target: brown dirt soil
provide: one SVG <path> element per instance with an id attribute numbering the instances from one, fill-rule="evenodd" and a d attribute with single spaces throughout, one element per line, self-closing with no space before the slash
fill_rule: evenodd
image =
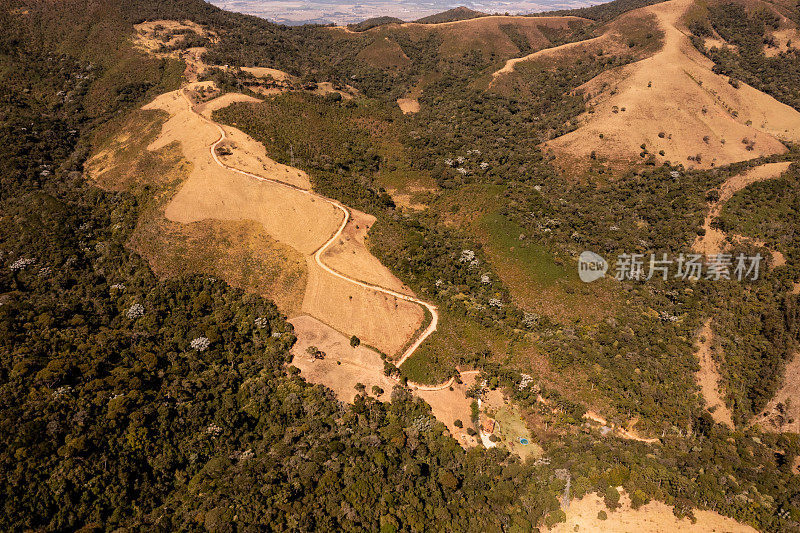
<path id="1" fill-rule="evenodd" d="M 377 352 L 362 345 L 355 348 L 351 347 L 348 339 L 345 335 L 307 314 L 291 319 L 298 340 L 292 348 L 293 357 L 292 364 L 301 370 L 301 374 L 307 381 L 324 385 L 332 389 L 339 400 L 351 403 L 356 395 L 355 384 L 360 383 L 365 384 L 367 393 L 372 394 L 372 386 L 377 385 L 385 391 L 378 399 L 387 400 L 397 382 L 383 374 L 383 361 Z M 325 359 L 312 361 L 306 351 L 309 346 L 315 346 L 326 354 Z"/>
<path id="2" fill-rule="evenodd" d="M 445 424 L 453 437 L 465 448 L 470 448 L 476 446 L 478 442 L 477 437 L 468 435 L 467 430 L 471 425 L 471 404 L 473 400 L 466 396 L 466 392 L 475 382 L 476 372 L 464 372 L 462 376 L 463 384 L 452 384 L 452 392 L 449 387 L 441 390 L 434 391 L 414 390 L 414 394 L 426 401 L 431 406 L 433 415 Z M 453 423 L 457 420 L 461 420 L 463 427 L 459 428 Z"/>
<path id="3" fill-rule="evenodd" d="M 721 389 L 720 376 L 716 362 L 713 356 L 713 332 L 711 328 L 711 319 L 707 319 L 696 337 L 697 355 L 700 368 L 696 374 L 696 379 L 707 407 L 715 422 L 726 425 L 730 428 L 734 428 L 731 410 L 726 406 Z"/>
<path id="4" fill-rule="evenodd" d="M 797 352 L 786 367 L 781 387 L 763 411 L 753 422 L 766 431 L 791 432 L 800 433 L 800 352 Z M 777 405 L 781 403 L 781 409 Z"/>
<path id="5" fill-rule="evenodd" d="M 773 31 L 770 35 L 774 39 L 776 46 L 770 46 L 765 44 L 764 48 L 764 52 L 767 57 L 774 57 L 780 54 L 797 48 L 800 44 L 800 33 L 794 23 L 782 16 L 781 27 L 777 31 Z"/>
<path id="6" fill-rule="evenodd" d="M 781 140 L 800 141 L 800 113 L 744 83 L 736 90 L 727 79 L 711 72 L 713 63 L 694 48 L 684 30 L 679 27 L 679 20 L 694 0 L 673 0 L 635 11 L 628 15 L 654 15 L 665 35 L 663 48 L 651 57 L 603 74 L 586 84 L 582 89 L 593 96 L 589 102 L 592 112 L 580 116 L 581 127 L 544 145 L 566 160 L 587 162 L 592 152 L 611 161 L 638 161 L 642 143 L 661 162 L 683 163 L 690 167 L 707 168 L 787 152 Z M 606 90 L 593 93 L 607 83 Z M 688 160 L 699 155 L 701 160 Z"/>
<path id="7" fill-rule="evenodd" d="M 418 305 L 356 285 L 328 274 L 317 267 L 312 256 L 307 259 L 309 269 L 309 279 L 306 293 L 303 300 L 303 311 L 317 317 L 334 328 L 357 336 L 365 343 L 375 347 L 390 356 L 395 356 L 413 335 L 424 319 L 424 313 Z"/>
<path id="8" fill-rule="evenodd" d="M 697 237 L 692 246 L 693 251 L 709 256 L 721 253 L 726 247 L 726 237 L 724 233 L 711 225 L 712 221 L 718 217 L 725 203 L 729 200 L 739 191 L 754 183 L 780 177 L 790 166 L 791 162 L 780 162 L 762 165 L 730 178 L 720 188 L 720 195 L 719 200 L 711 204 L 708 213 L 705 218 L 703 226 L 705 230 L 705 235 Z M 773 256 L 773 266 L 777 258 Z"/>
<path id="9" fill-rule="evenodd" d="M 368 232 L 377 219 L 373 216 L 356 210 L 350 209 L 350 219 L 340 237 L 325 253 L 322 257 L 324 262 L 336 270 L 352 278 L 409 295 L 413 294 L 410 288 L 406 286 L 397 278 L 375 257 L 371 255 L 365 245 Z"/>
<path id="10" fill-rule="evenodd" d="M 416 113 L 420 111 L 420 104 L 417 99 L 409 98 L 398 98 L 397 103 L 401 110 L 405 114 L 412 114 Z"/>
<path id="11" fill-rule="evenodd" d="M 298 340 L 292 350 L 293 357 L 292 364 L 301 370 L 301 376 L 309 382 L 324 385 L 331 389 L 341 401 L 352 403 L 357 393 L 354 386 L 359 383 L 366 385 L 366 392 L 373 397 L 372 385 L 380 386 L 385 392 L 376 398 L 382 401 L 388 401 L 392 390 L 399 383 L 383 374 L 383 361 L 377 352 L 362 345 L 356 348 L 351 347 L 347 336 L 313 317 L 302 315 L 291 319 Z M 413 394 L 421 398 L 431 406 L 433 415 L 446 425 L 452 436 L 465 448 L 477 446 L 477 439 L 468 435 L 466 430 L 470 425 L 472 399 L 465 396 L 466 390 L 474 384 L 476 372 L 464 372 L 463 384 L 452 384 L 453 390 L 447 387 L 440 390 L 428 391 L 412 387 Z M 323 360 L 312 360 L 306 351 L 309 346 L 314 346 L 327 354 Z M 454 424 L 455 420 L 461 420 L 465 427 L 457 428 Z"/>
<path id="12" fill-rule="evenodd" d="M 607 510 L 603 499 L 595 493 L 590 494 L 579 500 L 573 500 L 565 511 L 567 516 L 566 522 L 558 524 L 549 530 L 553 533 L 571 533 L 575 531 L 589 531 L 611 533 L 635 533 L 639 532 L 658 533 L 670 533 L 678 531 L 689 533 L 753 533 L 757 531 L 749 526 L 710 511 L 695 510 L 694 514 L 697 520 L 694 524 L 688 519 L 678 519 L 674 514 L 671 507 L 661 502 L 653 501 L 635 510 L 630 507 L 630 499 L 624 490 L 620 490 L 621 496 L 620 502 L 621 507 L 615 511 Z M 600 520 L 597 514 L 604 510 L 607 514 L 607 520 Z"/>

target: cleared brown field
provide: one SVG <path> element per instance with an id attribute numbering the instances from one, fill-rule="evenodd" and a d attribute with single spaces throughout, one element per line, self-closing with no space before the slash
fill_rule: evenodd
<path id="1" fill-rule="evenodd" d="M 420 108 L 420 104 L 418 100 L 413 98 L 397 98 L 397 103 L 401 110 L 405 114 L 413 114 L 419 112 Z"/>
<path id="2" fill-rule="evenodd" d="M 561 30 L 588 25 L 592 22 L 581 17 L 567 16 L 539 17 L 509 16 L 487 16 L 473 19 L 433 24 L 416 23 L 388 24 L 374 28 L 363 33 L 369 35 L 376 35 L 377 40 L 388 36 L 389 43 L 393 43 L 392 34 L 401 33 L 415 41 L 421 40 L 432 34 L 436 34 L 442 40 L 438 50 L 443 58 L 459 57 L 472 50 L 477 50 L 504 58 L 521 54 L 520 47 L 509 34 L 514 34 L 522 38 L 530 48 L 541 49 L 552 43 L 545 33 L 549 30 Z M 396 68 L 404 66 L 404 61 L 392 44 L 376 41 L 363 50 L 361 57 L 379 68 Z M 344 28 L 332 28 L 345 39 L 351 38 L 354 33 Z"/>
<path id="3" fill-rule="evenodd" d="M 261 224 L 268 235 L 305 256 L 309 280 L 301 309 L 336 328 L 358 336 L 366 342 L 389 354 L 397 352 L 417 329 L 423 318 L 423 312 L 417 305 L 339 279 L 320 269 L 311 256 L 335 233 L 342 221 L 342 211 L 325 200 L 273 182 L 259 180 L 221 167 L 213 159 L 210 147 L 220 136 L 217 128 L 190 110 L 179 91 L 161 96 L 144 108 L 165 110 L 170 116 L 157 139 L 148 146 L 148 150 L 158 150 L 173 143 L 180 143 L 183 158 L 191 163 L 191 172 L 165 209 L 166 218 L 184 225 L 210 219 L 225 221 L 249 220 Z M 234 128 L 224 128 L 231 136 L 225 145 L 231 153 L 229 164 L 263 177 L 305 188 L 309 182 L 305 174 L 275 162 L 267 157 L 260 145 Z M 343 243 L 338 255 L 344 250 L 349 260 L 366 269 L 358 274 L 397 287 L 403 287 L 366 249 L 363 243 L 364 231 L 358 232 L 355 221 L 352 231 L 342 235 Z M 213 102 L 201 105 L 199 110 L 205 112 L 222 104 Z M 227 96 L 225 102 L 240 98 Z"/>
<path id="4" fill-rule="evenodd" d="M 577 17 L 545 17 L 491 16 L 468 20 L 428 25 L 410 23 L 403 26 L 411 29 L 420 26 L 428 27 L 429 31 L 436 31 L 444 41 L 439 50 L 443 56 L 462 56 L 466 51 L 474 49 L 493 52 L 501 57 L 518 54 L 520 49 L 503 29 L 510 27 L 524 37 L 532 48 L 544 48 L 552 42 L 543 32 L 541 28 L 556 29 L 566 29 L 571 25 L 585 25 L 590 21 Z"/>
<path id="5" fill-rule="evenodd" d="M 710 511 L 693 511 L 697 521 L 693 522 L 688 519 L 679 519 L 674 515 L 671 507 L 661 502 L 654 501 L 635 510 L 630 507 L 630 499 L 624 490 L 620 490 L 621 496 L 620 502 L 621 507 L 615 511 L 608 510 L 602 498 L 594 493 L 590 494 L 579 500 L 573 500 L 565 511 L 567 516 L 566 522 L 558 524 L 549 530 L 554 533 L 564 533 L 578 531 L 585 531 L 615 533 L 632 533 L 637 532 L 660 533 L 672 533 L 678 531 L 692 533 L 724 532 L 729 533 L 753 533 L 757 531 L 749 526 Z M 606 511 L 607 519 L 603 520 L 597 517 L 600 511 Z"/>
<path id="6" fill-rule="evenodd" d="M 127 119 L 118 134 L 99 145 L 87 166 L 87 174 L 101 187 L 112 190 L 139 191 L 146 186 L 151 188 L 152 203 L 141 214 L 128 245 L 146 259 L 158 277 L 167 278 L 190 273 L 204 274 L 224 279 L 233 286 L 273 299 L 284 312 L 291 314 L 299 311 L 307 280 L 305 261 L 301 254 L 287 245 L 277 242 L 257 222 L 246 220 L 202 220 L 188 224 L 181 224 L 167 219 L 163 211 L 171 198 L 191 173 L 193 165 L 184 158 L 179 145 L 175 142 L 152 153 L 145 148 L 156 139 L 167 117 L 160 111 L 139 111 Z"/>
<path id="7" fill-rule="evenodd" d="M 352 403 L 357 393 L 355 386 L 359 383 L 365 385 L 367 393 L 374 396 L 372 386 L 378 386 L 385 392 L 377 398 L 387 401 L 396 382 L 383 374 L 383 362 L 379 354 L 373 350 L 362 345 L 354 348 L 349 343 L 349 339 L 343 334 L 315 318 L 307 315 L 302 315 L 291 319 L 298 340 L 292 349 L 293 357 L 292 364 L 301 370 L 301 374 L 307 381 L 324 385 L 332 389 L 340 400 Z M 308 346 L 314 346 L 326 354 L 325 358 L 312 360 L 307 352 Z"/>
<path id="8" fill-rule="evenodd" d="M 323 261 L 335 270 L 355 279 L 411 295 L 412 291 L 397 278 L 378 259 L 371 255 L 365 245 L 368 231 L 376 221 L 374 216 L 356 210 L 350 209 L 350 218 L 341 235 L 325 252 L 322 256 Z"/>

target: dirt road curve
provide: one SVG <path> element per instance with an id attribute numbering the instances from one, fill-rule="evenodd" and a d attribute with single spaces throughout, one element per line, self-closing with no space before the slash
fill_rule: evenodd
<path id="1" fill-rule="evenodd" d="M 210 153 L 216 164 L 230 171 L 261 181 L 266 181 L 319 199 L 332 205 L 343 212 L 344 218 L 338 230 L 314 253 L 314 258 L 319 267 L 334 276 L 353 284 L 425 307 L 431 313 L 431 320 L 427 327 L 419 334 L 414 342 L 409 346 L 395 363 L 397 367 L 401 366 L 437 328 L 438 322 L 438 315 L 437 308 L 431 304 L 408 295 L 355 279 L 338 272 L 324 263 L 321 258 L 327 250 L 342 234 L 350 218 L 350 212 L 345 206 L 338 202 L 305 189 L 280 181 L 250 173 L 227 165 L 220 160 L 216 153 L 216 148 L 227 139 L 224 129 L 218 124 L 199 113 L 195 109 L 184 89 L 181 93 L 191 111 L 197 115 L 203 120 L 216 127 L 220 135 L 219 139 L 210 146 Z M 436 390 L 440 387 L 445 388 L 452 384 L 452 379 L 436 388 L 426 388 L 426 390 Z"/>

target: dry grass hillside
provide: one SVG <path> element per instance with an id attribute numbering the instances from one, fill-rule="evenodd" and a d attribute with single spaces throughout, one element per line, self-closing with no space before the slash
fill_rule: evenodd
<path id="1" fill-rule="evenodd" d="M 375 36 L 375 40 L 360 52 L 359 57 L 375 68 L 401 68 L 408 65 L 408 58 L 396 41 L 398 34 L 418 42 L 433 35 L 440 39 L 438 51 L 442 58 L 460 57 L 473 51 L 479 51 L 487 55 L 508 58 L 520 55 L 523 51 L 521 47 L 537 50 L 553 44 L 549 36 L 570 29 L 579 28 L 590 23 L 587 19 L 571 16 L 546 17 L 488 16 L 475 19 L 432 24 L 411 23 L 382 25 L 363 33 Z M 355 34 L 338 27 L 333 29 L 344 39 L 353 38 Z"/>
<path id="2" fill-rule="evenodd" d="M 439 51 L 444 57 L 460 56 L 470 50 L 481 50 L 501 57 L 520 53 L 520 48 L 511 36 L 514 32 L 523 37 L 530 47 L 536 49 L 545 47 L 551 44 L 551 40 L 543 33 L 549 30 L 565 30 L 571 26 L 578 27 L 588 24 L 588 20 L 577 17 L 520 17 L 490 16 L 476 19 L 430 25 L 422 25 L 411 23 L 402 26 L 411 31 L 418 31 L 422 29 L 435 32 L 443 39 Z"/>
<path id="3" fill-rule="evenodd" d="M 165 113 L 149 110 L 135 113 L 124 121 L 116 135 L 98 144 L 94 155 L 87 167 L 87 174 L 105 189 L 139 191 L 148 186 L 152 198 L 148 208 L 144 209 L 128 245 L 144 257 L 159 277 L 167 278 L 189 273 L 201 273 L 224 279 L 234 286 L 273 299 L 284 312 L 291 314 L 299 312 L 307 280 L 305 261 L 299 252 L 271 237 L 259 223 L 247 220 L 200 220 L 186 225 L 167 219 L 163 212 L 180 185 L 192 173 L 193 165 L 184 158 L 180 146 L 174 143 L 152 152 L 146 147 L 157 138 L 167 117 Z"/>
<path id="4" fill-rule="evenodd" d="M 609 511 L 601 497 L 596 494 L 590 494 L 579 500 L 570 502 L 569 507 L 566 511 L 567 521 L 559 524 L 548 530 L 554 533 L 563 533 L 577 531 L 601 531 L 609 533 L 628 533 L 632 532 L 667 533 L 679 531 L 690 533 L 725 532 L 730 533 L 756 533 L 753 528 L 711 511 L 694 511 L 696 521 L 692 521 L 688 518 L 679 519 L 675 516 L 671 507 L 661 502 L 654 501 L 634 510 L 630 504 L 630 499 L 625 492 L 621 491 L 620 507 L 615 511 Z M 606 514 L 605 520 L 597 516 L 602 512 Z"/>
<path id="5" fill-rule="evenodd" d="M 409 66 L 411 62 L 409 58 L 398 44 L 386 36 L 377 36 L 374 41 L 359 52 L 358 59 L 377 68 L 385 69 L 402 68 Z"/>
<path id="6" fill-rule="evenodd" d="M 746 84 L 734 89 L 726 77 L 712 73 L 713 63 L 693 47 L 680 20 L 693 4 L 693 0 L 672 0 L 667 2 L 633 11 L 610 24 L 606 33 L 599 38 L 533 54 L 521 60 L 553 60 L 564 54 L 597 53 L 598 48 L 607 50 L 620 26 L 636 17 L 650 17 L 664 35 L 662 48 L 649 57 L 604 73 L 578 88 L 586 95 L 590 109 L 580 117 L 578 129 L 546 143 L 546 148 L 554 152 L 563 163 L 586 162 L 593 153 L 602 160 L 631 162 L 642 161 L 642 157 L 652 155 L 659 162 L 668 161 L 690 167 L 707 168 L 784 152 L 788 150 L 781 141 L 800 141 L 800 113 Z M 519 61 L 511 61 L 495 78 L 511 74 Z"/>
<path id="7" fill-rule="evenodd" d="M 151 182 L 163 188 L 156 210 L 143 217 L 132 244 L 150 260 L 156 272 L 165 276 L 182 271 L 199 271 L 222 277 L 232 284 L 273 298 L 287 314 L 307 313 L 347 335 L 358 335 L 364 342 L 392 355 L 401 349 L 421 324 L 424 314 L 418 306 L 344 281 L 322 270 L 312 256 L 341 225 L 342 212 L 326 201 L 293 188 L 228 171 L 215 163 L 209 147 L 220 137 L 216 126 L 191 111 L 180 90 L 162 95 L 144 107 L 144 113 L 156 114 L 160 120 L 150 126 L 146 137 L 137 136 L 134 131 L 123 131 L 99 149 L 91 164 L 91 176 L 108 188 L 135 188 L 140 175 L 133 169 L 156 165 Z M 363 240 L 372 218 L 354 211 L 352 221 L 326 255 L 334 267 L 361 279 L 399 290 L 408 290 L 366 250 Z M 235 128 L 225 127 L 227 139 L 216 151 L 225 164 L 306 190 L 310 187 L 307 174 L 269 159 L 262 145 Z M 250 97 L 228 94 L 197 105 L 197 111 L 207 117 L 215 109 Z M 214 94 L 209 83 L 190 85 L 189 95 Z"/>

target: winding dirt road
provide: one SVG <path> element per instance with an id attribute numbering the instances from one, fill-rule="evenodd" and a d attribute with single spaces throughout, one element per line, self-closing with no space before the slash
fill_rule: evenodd
<path id="1" fill-rule="evenodd" d="M 220 160 L 216 152 L 217 147 L 227 139 L 225 131 L 220 125 L 195 110 L 194 106 L 186 91 L 182 89 L 181 94 L 187 103 L 189 110 L 206 122 L 217 128 L 220 136 L 209 148 L 212 157 L 215 163 L 225 169 L 261 181 L 270 182 L 319 199 L 332 205 L 344 213 L 343 221 L 336 232 L 314 254 L 314 259 L 318 266 L 331 275 L 358 286 L 413 303 L 422 306 L 430 312 L 431 320 L 427 327 L 423 330 L 395 363 L 398 368 L 402 365 L 437 328 L 439 316 L 436 307 L 429 303 L 408 295 L 350 277 L 337 271 L 324 263 L 322 258 L 325 253 L 340 237 L 350 219 L 350 212 L 347 207 L 337 201 L 328 198 L 313 192 L 285 182 L 257 175 L 228 165 Z M 452 384 L 453 378 L 443 384 L 432 386 L 414 385 L 423 390 L 435 390 L 448 387 Z"/>

